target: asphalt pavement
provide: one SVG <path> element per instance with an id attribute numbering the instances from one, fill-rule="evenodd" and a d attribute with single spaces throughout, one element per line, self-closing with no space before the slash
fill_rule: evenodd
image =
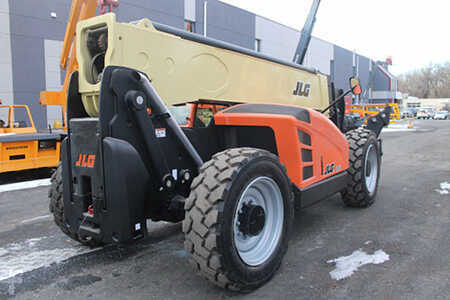
<path id="1" fill-rule="evenodd" d="M 20 299 L 285 299 L 450 299 L 450 195 L 444 182 L 450 182 L 450 121 L 415 121 L 416 131 L 390 131 L 382 133 L 384 153 L 381 180 L 375 205 L 366 209 L 352 209 L 344 206 L 338 194 L 313 207 L 297 212 L 288 252 L 279 271 L 269 283 L 249 294 L 232 293 L 213 286 L 195 273 L 183 248 L 183 237 L 180 224 L 151 224 L 149 238 L 134 245 L 124 247 L 112 246 L 96 249 L 81 246 L 67 238 L 54 224 L 48 210 L 48 186 L 0 193 L 0 299 L 13 297 Z"/>

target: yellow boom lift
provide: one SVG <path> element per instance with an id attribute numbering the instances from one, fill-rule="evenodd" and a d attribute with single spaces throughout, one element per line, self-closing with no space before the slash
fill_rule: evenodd
<path id="1" fill-rule="evenodd" d="M 29 108 L 25 105 L 0 105 L 0 173 L 41 168 L 56 167 L 60 160 L 60 142 L 61 138 L 60 134 L 52 132 L 38 132 L 35 127 Z"/>
<path id="2" fill-rule="evenodd" d="M 377 114 L 381 111 L 387 106 L 391 107 L 390 122 L 393 123 L 401 119 L 399 108 L 399 107 L 397 103 L 390 103 L 388 104 L 356 104 L 348 105 L 347 108 L 350 113 L 352 113 L 359 114 L 361 118 L 367 118 L 371 116 L 373 116 Z"/>

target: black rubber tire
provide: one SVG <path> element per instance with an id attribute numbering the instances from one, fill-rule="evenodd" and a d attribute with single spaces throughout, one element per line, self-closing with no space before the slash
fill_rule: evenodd
<path id="1" fill-rule="evenodd" d="M 231 290 L 245 292 L 252 291 L 269 280 L 279 268 L 288 246 L 289 234 L 294 214 L 293 195 L 290 181 L 286 174 L 286 169 L 280 162 L 278 157 L 265 150 L 250 148 L 234 148 L 215 154 L 210 161 L 206 162 L 200 169 L 200 173 L 194 180 L 191 186 L 191 193 L 185 204 L 186 217 L 183 223 L 183 231 L 185 235 L 185 250 L 191 254 L 191 261 L 197 270 L 212 283 Z M 241 260 L 234 244 L 233 217 L 240 195 L 246 186 L 255 178 L 261 176 L 268 176 L 276 182 L 282 194 L 284 207 L 284 217 L 282 235 L 276 248 L 271 256 L 261 265 L 250 267 Z"/>
<path id="2" fill-rule="evenodd" d="M 70 228 L 65 221 L 64 212 L 63 189 L 62 171 L 62 167 L 61 162 L 51 177 L 51 185 L 48 194 L 49 200 L 49 211 L 53 214 L 55 223 L 61 230 L 64 233 L 72 239 L 86 246 L 95 247 L 103 245 L 99 242 L 91 240 L 85 240 L 80 238 L 79 235 Z"/>
<path id="3" fill-rule="evenodd" d="M 342 193 L 343 202 L 348 206 L 353 207 L 363 208 L 371 206 L 375 200 L 377 192 L 381 170 L 381 156 L 378 142 L 375 133 L 370 130 L 360 127 L 360 128 L 347 132 L 346 137 L 349 143 L 349 167 L 348 172 L 352 178 L 346 188 Z M 370 145 L 374 145 L 377 155 L 378 169 L 377 167 L 378 172 L 376 180 L 376 184 L 374 192 L 370 194 L 366 186 L 365 177 L 366 167 L 364 163 L 367 155 L 367 151 Z"/>

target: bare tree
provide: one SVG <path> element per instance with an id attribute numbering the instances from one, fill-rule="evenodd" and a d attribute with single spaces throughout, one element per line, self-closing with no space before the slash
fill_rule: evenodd
<path id="1" fill-rule="evenodd" d="M 404 93 L 421 98 L 450 98 L 450 61 L 443 64 L 430 64 L 430 66 L 407 73 L 398 76 L 399 90 Z"/>

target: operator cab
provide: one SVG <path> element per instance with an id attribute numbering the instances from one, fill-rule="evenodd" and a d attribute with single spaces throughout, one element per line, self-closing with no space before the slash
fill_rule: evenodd
<path id="1" fill-rule="evenodd" d="M 0 105 L 0 134 L 23 133 L 35 133 L 37 132 L 34 126 L 28 106 L 22 105 Z"/>

